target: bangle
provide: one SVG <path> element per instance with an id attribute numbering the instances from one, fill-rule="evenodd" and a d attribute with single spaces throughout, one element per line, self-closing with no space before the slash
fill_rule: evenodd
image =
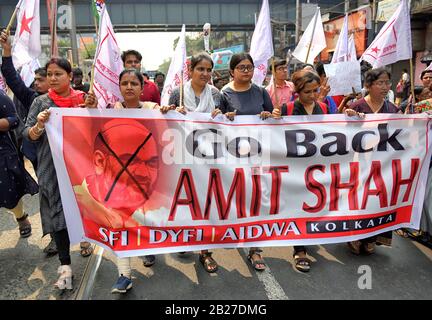
<path id="1" fill-rule="evenodd" d="M 38 128 L 40 127 L 36 124 L 33 128 L 34 133 L 39 136 L 42 134 L 45 129 L 46 128 Z"/>
<path id="2" fill-rule="evenodd" d="M 43 132 L 45 129 L 45 127 L 41 127 L 43 128 L 39 127 L 38 123 L 36 123 L 36 127 L 38 131 L 39 132 Z"/>

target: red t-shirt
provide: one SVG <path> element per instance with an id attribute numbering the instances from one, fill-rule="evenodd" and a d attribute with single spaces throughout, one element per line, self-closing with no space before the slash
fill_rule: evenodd
<path id="1" fill-rule="evenodd" d="M 147 101 L 154 102 L 160 105 L 160 99 L 161 101 L 159 90 L 156 84 L 150 81 L 144 80 L 144 87 L 142 92 L 140 96 L 140 101 L 144 101 L 143 102 Z"/>

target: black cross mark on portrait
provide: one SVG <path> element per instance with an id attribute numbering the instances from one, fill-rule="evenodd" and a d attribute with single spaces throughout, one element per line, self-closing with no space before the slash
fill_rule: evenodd
<path id="1" fill-rule="evenodd" d="M 104 199 L 105 203 L 109 200 L 112 194 L 114 189 L 123 173 L 127 174 L 139 190 L 143 196 L 145 200 L 149 200 L 149 195 L 142 186 L 142 184 L 147 185 L 151 185 L 151 178 L 137 176 L 130 172 L 129 168 L 133 162 L 138 160 L 137 157 L 140 152 L 153 135 L 150 132 L 146 137 L 136 149 L 135 151 L 129 158 L 121 159 L 122 156 L 117 154 L 109 145 L 101 132 L 99 132 L 98 136 L 102 143 L 106 147 L 110 154 L 117 161 L 121 168 L 119 172 L 116 174 L 115 178 Z M 157 156 L 153 156 L 142 165 L 151 166 L 149 167 L 157 168 L 157 163 L 158 161 Z"/>

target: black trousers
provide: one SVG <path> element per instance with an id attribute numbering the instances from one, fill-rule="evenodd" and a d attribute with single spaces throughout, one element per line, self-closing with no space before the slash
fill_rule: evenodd
<path id="1" fill-rule="evenodd" d="M 304 246 L 296 246 L 292 247 L 294 248 L 294 255 L 295 255 L 299 252 L 300 252 L 304 251 L 306 254 L 307 250 L 306 252 L 306 247 Z"/>
<path id="2" fill-rule="evenodd" d="M 59 258 L 61 265 L 70 265 L 71 263 L 70 250 L 70 242 L 67 229 L 63 229 L 63 230 L 56 232 L 55 232 L 51 234 L 56 244 L 59 256 Z"/>

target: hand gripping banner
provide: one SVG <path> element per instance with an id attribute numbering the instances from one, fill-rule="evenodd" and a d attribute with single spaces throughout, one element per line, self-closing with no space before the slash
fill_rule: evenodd
<path id="1" fill-rule="evenodd" d="M 185 116 L 172 111 L 165 116 L 153 110 L 97 110 L 52 108 L 47 130 L 56 169 L 71 243 L 76 243 L 83 239 L 99 244 L 121 257 L 216 248 L 303 245 L 337 243 L 365 238 L 402 227 L 418 228 L 431 156 L 430 121 L 427 115 L 368 115 L 362 120 L 341 115 L 292 116 L 279 120 L 260 120 L 258 116 L 239 116 L 232 122 L 220 115 L 213 119 L 207 114 L 189 114 Z"/>

